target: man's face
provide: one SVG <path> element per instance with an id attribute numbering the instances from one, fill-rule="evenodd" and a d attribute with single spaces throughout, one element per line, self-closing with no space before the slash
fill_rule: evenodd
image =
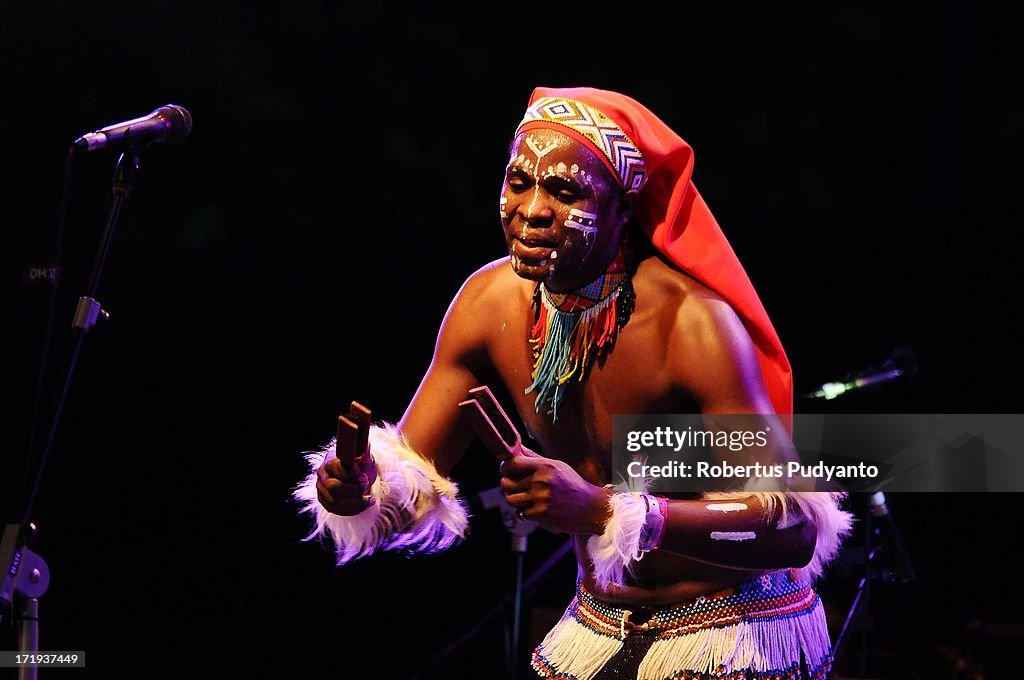
<path id="1" fill-rule="evenodd" d="M 634 194 L 625 194 L 600 159 L 584 145 L 561 133 L 550 129 L 538 129 L 520 133 L 514 140 L 500 200 L 500 209 L 514 271 L 521 277 L 536 281 L 543 281 L 550 290 L 562 292 L 582 286 L 600 276 L 611 262 L 620 244 L 623 227 L 632 208 Z"/>

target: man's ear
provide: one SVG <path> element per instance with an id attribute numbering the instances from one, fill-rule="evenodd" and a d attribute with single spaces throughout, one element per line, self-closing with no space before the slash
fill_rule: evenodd
<path id="1" fill-rule="evenodd" d="M 617 208 L 617 217 L 624 225 L 632 215 L 637 203 L 639 195 L 638 191 L 633 190 L 624 192 L 620 195 L 619 204 Z"/>

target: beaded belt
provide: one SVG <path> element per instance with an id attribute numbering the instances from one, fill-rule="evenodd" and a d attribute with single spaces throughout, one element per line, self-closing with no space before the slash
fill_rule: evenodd
<path id="1" fill-rule="evenodd" d="M 789 571 L 777 571 L 673 607 L 650 607 L 620 608 L 598 600 L 581 583 L 577 582 L 577 595 L 568 610 L 578 622 L 598 634 L 622 639 L 632 633 L 655 631 L 657 639 L 666 639 L 706 629 L 734 625 L 741 622 L 800 616 L 817 606 L 819 597 L 808 581 L 795 581 Z"/>

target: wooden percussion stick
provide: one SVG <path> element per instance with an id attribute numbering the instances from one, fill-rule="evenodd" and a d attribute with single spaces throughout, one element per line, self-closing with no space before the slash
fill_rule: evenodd
<path id="1" fill-rule="evenodd" d="M 356 443 L 355 454 L 356 458 L 361 458 L 367 453 L 369 446 L 368 438 L 371 425 L 372 415 L 371 410 L 356 401 L 352 401 L 350 407 L 350 411 L 348 415 L 349 420 L 356 423 L 358 427 L 358 434 Z"/>
<path id="2" fill-rule="evenodd" d="M 335 454 L 344 469 L 350 469 L 354 468 L 359 437 L 359 425 L 351 420 L 346 415 L 338 416 Z"/>

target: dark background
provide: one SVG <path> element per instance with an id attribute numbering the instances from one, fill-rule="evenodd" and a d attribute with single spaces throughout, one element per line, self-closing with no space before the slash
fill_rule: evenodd
<path id="1" fill-rule="evenodd" d="M 429 362 L 437 325 L 462 280 L 505 250 L 495 209 L 508 142 L 535 85 L 589 85 L 627 92 L 657 113 L 696 149 L 695 181 L 743 261 L 788 350 L 800 392 L 883 361 L 899 346 L 916 352 L 918 377 L 830 403 L 797 402 L 803 411 L 1019 413 L 1020 352 L 1019 162 L 1024 151 L 1023 14 L 968 2 L 883 8 L 860 3 L 737 5 L 663 10 L 639 3 L 609 11 L 565 5 L 507 6 L 500 14 L 371 4 L 349 12 L 334 3 L 154 5 L 38 2 L 8 12 L 0 48 L 0 124 L 7 167 L 2 185 L 3 404 L 0 503 L 7 521 L 17 520 L 51 288 L 26 280 L 29 268 L 52 262 L 66 146 L 79 135 L 174 102 L 192 111 L 194 132 L 179 145 L 151 147 L 116 237 L 98 295 L 113 321 L 90 332 L 34 515 L 54 581 L 42 602 L 42 649 L 85 649 L 94 675 L 110 678 L 166 669 L 208 678 L 223 669 L 281 677 L 408 677 L 508 592 L 513 564 L 494 511 L 477 511 L 473 539 L 446 555 L 412 559 L 387 554 L 336 570 L 329 554 L 305 542 L 288 490 L 305 472 L 300 452 L 324 443 L 351 398 L 369 404 L 381 419 L 398 419 Z M 952 677 L 959 658 L 1001 678 L 1022 638 L 1015 540 L 1022 511 L 1017 495 L 915 494 L 889 499 L 919 573 L 917 584 L 876 588 L 867 609 L 870 677 Z M 61 256 L 51 367 L 60 366 L 75 298 L 82 294 L 106 214 L 114 152 L 81 155 L 75 163 Z M 500 621 L 423 676 L 500 676 L 503 645 Z M 573 566 L 565 559 L 530 603 L 531 645 L 571 596 Z M 821 587 L 837 628 L 849 604 L 859 570 L 839 565 Z M 472 450 L 454 474 L 469 496 L 496 485 L 497 475 L 485 452 Z M 538 563 L 564 539 L 537 532 L 527 566 Z M 5 623 L 0 649 L 15 645 Z"/>

